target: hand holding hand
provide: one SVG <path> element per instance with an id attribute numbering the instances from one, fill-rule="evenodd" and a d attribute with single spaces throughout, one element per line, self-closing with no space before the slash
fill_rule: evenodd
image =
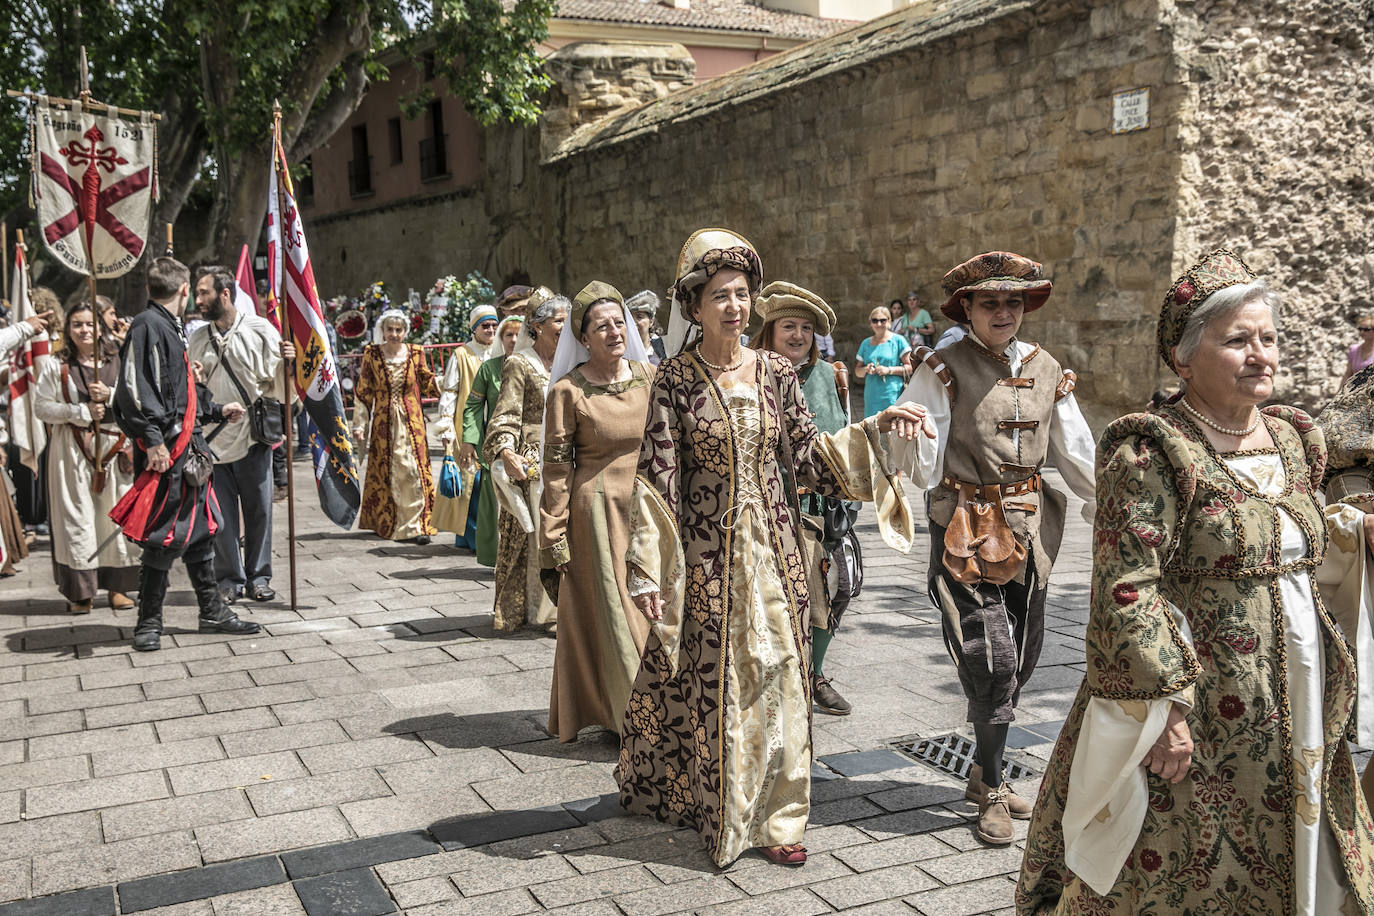
<path id="1" fill-rule="evenodd" d="M 502 451 L 500 457 L 510 479 L 517 481 L 525 481 L 529 476 L 523 460 L 508 448 Z"/>
<path id="2" fill-rule="evenodd" d="M 659 621 L 663 618 L 664 603 L 659 592 L 654 591 L 632 597 L 632 601 L 637 609 L 650 621 Z"/>
<path id="3" fill-rule="evenodd" d="M 879 431 L 883 433 L 891 432 L 903 439 L 915 439 L 918 434 L 924 434 L 927 438 L 934 439 L 937 434 L 934 424 L 923 405 L 911 401 L 886 408 L 877 415 Z"/>
<path id="4" fill-rule="evenodd" d="M 1194 746 L 1186 720 L 1186 710 L 1177 703 L 1171 703 L 1167 722 L 1164 731 L 1142 761 L 1141 765 L 1146 767 L 1154 774 L 1172 783 L 1178 783 L 1186 777 L 1191 763 L 1191 757 Z"/>
<path id="5" fill-rule="evenodd" d="M 239 402 L 231 402 L 221 407 L 221 415 L 228 421 L 233 422 L 242 418 L 246 412 L 244 407 Z"/>
<path id="6" fill-rule="evenodd" d="M 158 444 L 147 451 L 149 467 L 156 472 L 161 473 L 167 471 L 171 464 L 169 452 L 165 444 Z"/>

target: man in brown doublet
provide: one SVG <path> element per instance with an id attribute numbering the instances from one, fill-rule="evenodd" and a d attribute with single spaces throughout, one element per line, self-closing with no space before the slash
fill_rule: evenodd
<path id="1" fill-rule="evenodd" d="M 942 612 L 946 644 L 956 664 L 977 743 L 966 797 L 979 802 L 978 836 L 992 846 L 1012 843 L 1011 818 L 1028 819 L 1032 806 L 1003 783 L 1002 760 L 1006 737 L 1022 688 L 1033 672 L 1041 652 L 1046 587 L 1063 532 L 1066 497 L 1044 485 L 1039 471 L 1052 458 L 1071 488 L 1092 507 L 1094 496 L 1094 440 L 1073 398 L 1074 375 L 1038 346 L 1016 338 L 1024 314 L 1044 306 L 1052 288 L 1039 263 L 1007 252 L 989 252 L 961 264 L 944 277 L 946 317 L 972 325 L 968 336 L 936 352 L 923 347 L 914 352 L 917 371 L 900 400 L 925 404 L 938 430 L 936 441 L 905 460 L 916 483 L 928 487 L 931 553 L 928 577 L 931 599 Z"/>

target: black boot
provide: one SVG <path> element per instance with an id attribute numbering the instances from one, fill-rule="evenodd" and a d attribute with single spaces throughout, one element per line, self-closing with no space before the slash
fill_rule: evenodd
<path id="1" fill-rule="evenodd" d="M 255 623 L 241 620 L 229 607 L 220 592 L 213 567 L 213 557 L 187 566 L 188 574 L 199 605 L 199 632 L 217 632 L 246 635 L 260 632 L 260 626 Z"/>
<path id="2" fill-rule="evenodd" d="M 143 565 L 140 571 L 139 604 L 139 615 L 134 634 L 133 647 L 139 651 L 156 651 L 160 649 L 160 637 L 162 630 L 162 613 L 169 580 L 168 572 Z"/>

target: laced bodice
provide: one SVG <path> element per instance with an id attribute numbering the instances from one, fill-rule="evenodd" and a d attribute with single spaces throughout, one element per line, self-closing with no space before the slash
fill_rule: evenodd
<path id="1" fill-rule="evenodd" d="M 736 449 L 735 462 L 737 470 L 735 504 L 723 514 L 721 523 L 724 528 L 733 528 L 742 513 L 748 508 L 762 514 L 764 510 L 761 482 L 758 475 L 748 471 L 757 467 L 763 443 L 763 428 L 758 389 L 754 384 L 738 383 L 722 389 Z"/>

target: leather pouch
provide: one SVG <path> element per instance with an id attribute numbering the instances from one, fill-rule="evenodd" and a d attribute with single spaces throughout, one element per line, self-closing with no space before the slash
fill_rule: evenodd
<path id="1" fill-rule="evenodd" d="M 1000 488 L 993 486 L 982 488 L 961 484 L 958 489 L 958 501 L 944 538 L 943 565 L 958 582 L 973 588 L 984 582 L 1001 586 L 1014 579 L 1024 569 L 1027 559 L 1026 549 L 1014 536 L 1005 517 Z"/>

